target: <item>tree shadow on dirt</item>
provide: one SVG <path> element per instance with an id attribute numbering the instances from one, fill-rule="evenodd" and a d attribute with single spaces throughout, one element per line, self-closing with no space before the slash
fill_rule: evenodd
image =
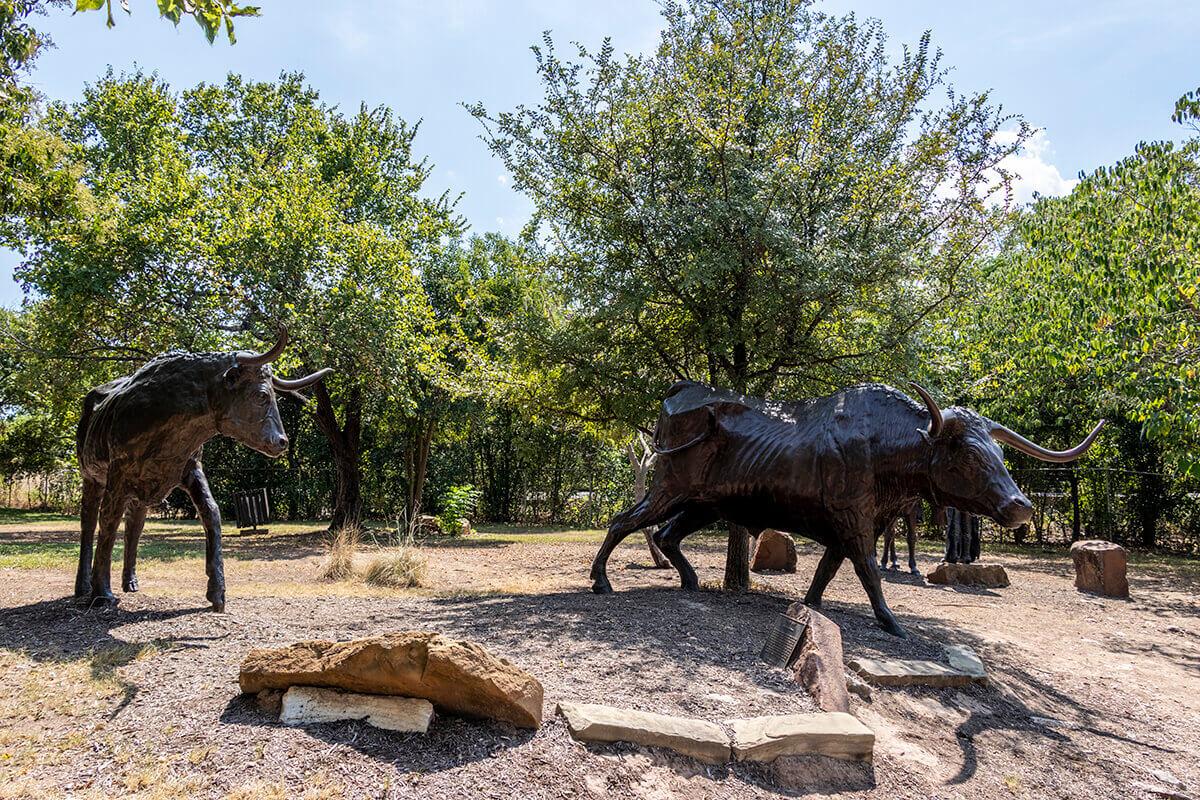
<path id="1" fill-rule="evenodd" d="M 517 728 L 505 722 L 469 719 L 437 713 L 426 733 L 404 733 L 379 729 L 358 720 L 350 720 L 301 726 L 308 735 L 334 746 L 345 746 L 371 758 L 391 765 L 402 772 L 431 773 L 460 767 L 495 756 L 502 751 L 527 744 L 538 732 L 533 730 Z M 239 695 L 229 701 L 220 717 L 221 723 L 270 728 L 284 727 L 275 714 L 258 708 L 253 695 Z M 546 720 L 547 725 L 553 724 L 554 720 Z"/>
<path id="2" fill-rule="evenodd" d="M 980 763 L 976 740 L 990 733 L 1001 732 L 1051 741 L 1062 759 L 1073 758 L 1078 751 L 1089 752 L 1087 738 L 1098 737 L 1128 748 L 1129 759 L 1147 750 L 1163 754 L 1175 754 L 1179 751 L 1137 738 L 1108 707 L 1093 705 L 1058 689 L 1038 673 L 1049 674 L 1025 662 L 1029 654 L 1010 644 L 985 641 L 971 631 L 936 618 L 902 614 L 901 621 L 916 638 L 933 643 L 967 645 L 983 656 L 992 688 L 938 689 L 923 687 L 876 689 L 877 694 L 905 693 L 913 697 L 933 697 L 947 709 L 947 718 L 966 717 L 952 728 L 961 759 L 957 773 L 946 782 L 959 785 L 974 777 Z M 880 648 L 869 632 L 849 624 L 841 624 L 847 661 L 864 651 L 873 654 Z M 840 624 L 843 615 L 835 611 L 828 615 Z M 902 726 L 907 721 L 903 714 L 891 721 Z M 909 648 L 907 644 L 888 648 L 894 651 Z"/>
<path id="3" fill-rule="evenodd" d="M 38 662 L 73 662 L 94 652 L 127 647 L 134 643 L 112 637 L 111 629 L 146 621 L 160 621 L 208 611 L 208 606 L 165 610 L 140 609 L 129 611 L 114 609 L 89 609 L 72 596 L 20 606 L 0 609 L 0 649 L 18 651 Z M 216 637 L 181 637 L 170 640 L 172 647 L 202 646 L 186 644 Z"/>

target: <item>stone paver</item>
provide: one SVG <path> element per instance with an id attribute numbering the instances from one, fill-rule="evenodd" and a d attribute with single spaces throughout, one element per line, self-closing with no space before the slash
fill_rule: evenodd
<path id="1" fill-rule="evenodd" d="M 988 687 L 988 678 L 982 660 L 974 650 L 964 645 L 945 645 L 944 647 L 950 667 L 955 670 L 969 675 L 974 681 L 985 687 Z"/>
<path id="2" fill-rule="evenodd" d="M 967 687 L 974 679 L 971 675 L 940 663 L 926 660 L 905 660 L 858 658 L 847 663 L 848 668 L 860 675 L 870 683 L 881 686 L 898 686 L 921 685 L 937 688 L 948 687 Z"/>
<path id="3" fill-rule="evenodd" d="M 708 763 L 724 763 L 731 758 L 730 742 L 724 731 L 714 723 L 698 719 L 677 717 L 593 704 L 581 704 L 560 702 L 556 709 L 564 718 L 571 736 L 579 741 L 606 742 L 622 741 L 649 746 L 664 747 Z"/>
<path id="4" fill-rule="evenodd" d="M 873 756 L 874 733 L 849 713 L 838 712 L 803 714 L 738 719 L 730 722 L 734 732 L 733 752 L 737 759 L 770 762 L 781 756 L 802 756 L 819 755 L 854 761 L 871 761 Z"/>

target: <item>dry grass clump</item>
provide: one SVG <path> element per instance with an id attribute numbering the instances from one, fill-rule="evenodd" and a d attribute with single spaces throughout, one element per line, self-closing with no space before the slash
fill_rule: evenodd
<path id="1" fill-rule="evenodd" d="M 360 544 L 361 532 L 357 526 L 346 526 L 335 531 L 327 546 L 328 550 L 326 559 L 322 572 L 322 577 L 329 581 L 343 581 L 351 578 L 355 575 L 354 564 L 354 559 Z"/>
<path id="2" fill-rule="evenodd" d="M 398 545 L 382 549 L 378 555 L 373 558 L 363 576 L 365 583 L 394 588 L 407 588 L 420 586 L 426 574 L 427 558 L 410 536 Z"/>

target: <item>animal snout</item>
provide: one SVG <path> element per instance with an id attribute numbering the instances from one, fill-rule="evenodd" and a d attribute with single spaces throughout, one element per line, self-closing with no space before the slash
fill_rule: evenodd
<path id="1" fill-rule="evenodd" d="M 289 443 L 288 437 L 284 434 L 279 434 L 268 438 L 268 444 L 270 449 L 276 453 L 281 454 L 287 451 Z"/>
<path id="2" fill-rule="evenodd" d="M 1009 528 L 1015 528 L 1030 521 L 1033 515 L 1033 505 L 1023 494 L 1016 494 L 1008 499 L 1001 509 L 1001 517 Z"/>

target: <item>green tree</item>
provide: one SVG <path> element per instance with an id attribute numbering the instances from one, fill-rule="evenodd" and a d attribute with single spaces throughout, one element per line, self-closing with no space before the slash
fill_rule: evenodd
<path id="1" fill-rule="evenodd" d="M 325 436 L 337 474 L 333 525 L 356 524 L 362 513 L 363 420 L 404 416 L 414 407 L 415 387 L 452 383 L 442 356 L 453 330 L 435 317 L 419 276 L 458 226 L 447 200 L 419 196 L 430 167 L 411 155 L 416 128 L 393 118 L 388 110 L 364 108 L 349 118 L 322 104 L 300 75 L 283 75 L 278 83 L 251 83 L 232 75 L 222 86 L 202 85 L 177 97 L 163 82 L 140 74 L 120 78 L 110 75 L 86 89 L 81 103 L 51 107 L 47 127 L 69 145 L 96 202 L 92 212 L 63 219 L 25 221 L 30 252 L 17 277 L 45 298 L 37 345 L 25 344 L 47 364 L 78 358 L 93 381 L 114 370 L 97 356 L 136 361 L 172 346 L 200 349 L 256 344 L 285 324 L 295 340 L 281 369 L 333 366 L 337 374 L 315 388 L 314 420 Z"/>
<path id="2" fill-rule="evenodd" d="M 1027 136 L 1024 124 L 1005 116 L 983 95 L 961 95 L 951 90 L 927 35 L 892 63 L 879 22 L 817 14 L 805 0 L 664 2 L 665 31 L 653 56 L 617 58 L 608 42 L 594 55 L 580 48 L 577 62 L 560 59 L 549 36 L 534 52 L 545 91 L 544 103 L 496 114 L 477 104 L 469 109 L 485 125 L 485 138 L 537 209 L 533 225 L 548 246 L 547 266 L 557 293 L 550 324 L 531 329 L 540 363 L 530 365 L 564 405 L 591 419 L 643 423 L 671 381 L 689 377 L 756 394 L 809 395 L 858 379 L 903 375 L 912 367 L 922 326 L 956 295 L 956 280 L 1005 228 L 1008 179 L 997 167 Z M 732 535 L 726 586 L 748 584 L 744 536 Z M 995 135 L 1006 122 L 1018 125 L 1014 142 L 1002 145 Z"/>
<path id="3" fill-rule="evenodd" d="M 215 38 L 223 26 L 230 45 L 236 43 L 233 18 L 241 16 L 258 16 L 260 9 L 256 6 L 240 6 L 228 0 L 156 0 L 161 16 L 169 20 L 177 26 L 184 16 L 191 16 L 204 32 L 210 44 L 214 42 Z M 75 0 L 75 12 L 91 10 L 106 9 L 107 13 L 106 25 L 111 28 L 115 25 L 111 0 Z M 121 7 L 128 13 L 133 13 L 128 0 L 120 0 Z"/>

